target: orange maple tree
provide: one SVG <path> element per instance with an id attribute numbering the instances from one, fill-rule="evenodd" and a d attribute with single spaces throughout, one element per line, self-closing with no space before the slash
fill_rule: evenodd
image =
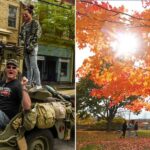
<path id="1" fill-rule="evenodd" d="M 150 103 L 144 99 L 150 95 L 150 16 L 150 10 L 146 9 L 141 13 L 136 11 L 131 14 L 129 14 L 127 9 L 123 6 L 117 8 L 112 6 L 108 2 L 104 2 L 98 3 L 97 1 L 89 0 L 83 0 L 81 1 L 77 1 L 76 38 L 78 46 L 81 50 L 86 47 L 89 46 L 94 55 L 84 60 L 83 65 L 78 69 L 77 74 L 78 78 L 83 77 L 90 73 L 90 79 L 94 81 L 101 88 L 97 89 L 93 89 L 91 92 L 91 95 L 98 98 L 103 97 L 111 100 L 110 107 L 114 106 L 123 101 L 126 101 L 130 96 L 135 96 L 135 100 L 131 103 L 125 107 L 135 112 L 140 111 L 143 107 L 150 111 Z M 135 33 L 139 40 L 139 46 L 137 52 L 131 56 L 129 54 L 126 58 L 124 57 L 117 57 L 116 54 L 111 45 L 112 40 L 116 40 L 118 32 L 126 32 Z M 130 45 L 132 43 L 125 43 Z"/>

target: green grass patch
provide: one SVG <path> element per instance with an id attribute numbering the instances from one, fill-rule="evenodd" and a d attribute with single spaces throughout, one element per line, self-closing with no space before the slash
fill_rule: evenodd
<path id="1" fill-rule="evenodd" d="M 87 145 L 84 147 L 80 149 L 83 150 L 104 150 L 104 146 L 100 145 L 99 146 L 97 145 Z"/>
<path id="2" fill-rule="evenodd" d="M 139 130 L 138 132 L 138 136 L 141 137 L 150 138 L 150 130 Z"/>

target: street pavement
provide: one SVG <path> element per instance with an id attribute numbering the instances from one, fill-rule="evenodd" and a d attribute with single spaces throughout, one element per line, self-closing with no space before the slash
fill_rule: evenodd
<path id="1" fill-rule="evenodd" d="M 75 142 L 73 140 L 67 141 L 56 139 L 55 138 L 54 145 L 54 150 L 75 150 Z"/>
<path id="2" fill-rule="evenodd" d="M 69 90 L 63 89 L 65 90 L 59 90 L 59 93 L 66 95 L 75 95 L 75 89 L 71 89 Z"/>

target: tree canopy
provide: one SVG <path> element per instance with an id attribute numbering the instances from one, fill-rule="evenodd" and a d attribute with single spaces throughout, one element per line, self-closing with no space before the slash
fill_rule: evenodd
<path id="1" fill-rule="evenodd" d="M 77 19 L 76 28 L 77 42 L 81 50 L 89 46 L 94 55 L 86 59 L 81 67 L 78 69 L 77 74 L 79 78 L 87 76 L 90 72 L 90 79 L 101 88 L 93 88 L 91 91 L 91 96 L 99 98 L 104 97 L 110 100 L 109 106 L 112 107 L 122 102 L 134 97 L 134 101 L 125 107 L 135 112 L 139 112 L 143 108 L 150 110 L 149 102 L 144 99 L 150 95 L 150 29 L 150 13 L 149 9 L 146 9 L 142 12 L 135 11 L 130 14 L 124 6 L 117 7 L 111 6 L 108 2 L 104 2 L 98 3 L 98 1 L 89 0 L 83 0 L 81 1 L 77 1 Z M 130 49 L 134 41 L 131 40 L 125 43 L 126 39 L 133 35 L 138 39 L 136 43 L 137 47 L 134 47 L 134 49 Z M 124 35 L 126 34 L 131 35 L 124 39 L 123 48 L 118 46 L 122 43 L 120 34 Z M 126 45 L 130 45 L 127 48 Z"/>

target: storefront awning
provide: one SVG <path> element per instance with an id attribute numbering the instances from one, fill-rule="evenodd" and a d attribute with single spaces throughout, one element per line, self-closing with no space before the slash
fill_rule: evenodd
<path id="1" fill-rule="evenodd" d="M 67 48 L 55 47 L 56 46 L 46 45 L 39 45 L 39 48 L 38 55 L 51 56 L 58 57 L 71 58 L 72 54 L 70 53 L 72 53 L 71 49 Z"/>

